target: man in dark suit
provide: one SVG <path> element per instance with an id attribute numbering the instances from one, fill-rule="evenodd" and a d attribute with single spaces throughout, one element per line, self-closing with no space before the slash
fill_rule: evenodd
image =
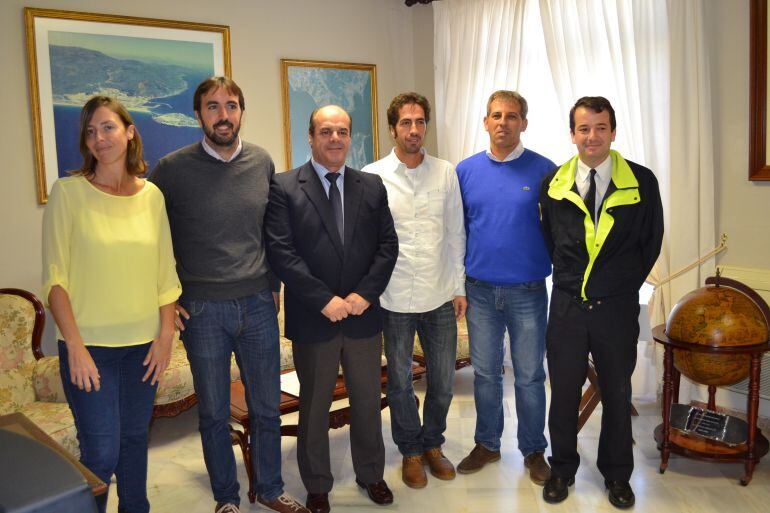
<path id="1" fill-rule="evenodd" d="M 294 362 L 300 383 L 300 403 L 298 445 L 298 461 L 301 477 L 308 492 L 307 507 L 314 512 L 330 511 L 328 496 L 333 484 L 329 458 L 328 415 L 341 362 L 351 407 L 351 450 L 356 481 L 376 504 L 390 504 L 393 497 L 384 480 L 384 445 L 381 432 L 380 387 L 382 313 L 378 300 L 388 283 L 397 258 L 398 244 L 385 188 L 379 176 L 362 172 L 345 166 L 351 135 L 351 117 L 340 107 L 331 105 L 315 110 L 311 116 L 308 137 L 312 152 L 312 159 L 300 167 L 273 177 L 265 220 L 268 259 L 274 272 L 285 283 L 285 336 L 292 341 Z"/>

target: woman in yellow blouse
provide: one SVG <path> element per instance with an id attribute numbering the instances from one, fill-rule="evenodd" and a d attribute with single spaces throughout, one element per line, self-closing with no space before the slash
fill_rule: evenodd
<path id="1" fill-rule="evenodd" d="M 146 171 L 140 136 L 128 112 L 117 100 L 97 95 L 84 105 L 80 120 L 80 150 L 83 157 L 83 167 L 54 183 L 43 220 L 43 297 L 47 299 L 58 328 L 61 377 L 78 433 L 82 463 L 108 484 L 115 474 L 120 512 L 143 513 L 149 511 L 146 489 L 148 431 L 157 383 L 169 362 L 174 334 L 174 305 L 181 292 L 174 261 L 168 220 L 162 195 L 155 185 L 140 178 Z M 101 512 L 105 511 L 107 493 L 97 502 Z"/>

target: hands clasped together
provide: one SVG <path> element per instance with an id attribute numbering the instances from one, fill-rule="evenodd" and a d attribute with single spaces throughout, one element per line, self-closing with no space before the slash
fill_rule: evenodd
<path id="1" fill-rule="evenodd" d="M 348 317 L 350 315 L 360 315 L 370 306 L 369 302 L 357 293 L 352 292 L 344 299 L 338 296 L 334 296 L 320 312 L 332 322 L 337 322 Z"/>

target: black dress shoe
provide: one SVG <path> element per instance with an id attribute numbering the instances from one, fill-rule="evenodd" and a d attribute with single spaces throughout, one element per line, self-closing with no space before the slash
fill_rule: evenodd
<path id="1" fill-rule="evenodd" d="M 568 496 L 568 487 L 574 485 L 574 477 L 566 478 L 555 476 L 551 476 L 551 478 L 547 480 L 543 489 L 543 498 L 547 503 L 554 504 L 564 501 Z"/>
<path id="2" fill-rule="evenodd" d="M 605 480 L 605 486 L 609 491 L 609 502 L 614 506 L 621 509 L 631 508 L 635 503 L 635 496 L 628 481 L 615 481 Z"/>
<path id="3" fill-rule="evenodd" d="M 387 505 L 393 503 L 393 495 L 384 480 L 370 484 L 365 484 L 357 478 L 356 483 L 362 488 L 366 490 L 369 497 L 373 502 L 379 505 Z"/>
<path id="4" fill-rule="evenodd" d="M 306 504 L 307 509 L 314 513 L 330 513 L 330 506 L 328 498 L 328 493 L 308 493 L 307 497 Z"/>

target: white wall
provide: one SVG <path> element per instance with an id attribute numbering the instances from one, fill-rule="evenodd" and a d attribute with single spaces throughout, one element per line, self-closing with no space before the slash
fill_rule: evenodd
<path id="1" fill-rule="evenodd" d="M 729 236 L 728 249 L 718 260 L 719 264 L 734 266 L 770 270 L 770 182 L 748 182 L 749 125 L 749 0 L 730 1 L 706 0 L 706 33 L 712 35 L 707 45 L 712 66 L 713 134 L 715 156 L 717 231 L 717 238 L 724 232 Z"/>
<path id="2" fill-rule="evenodd" d="M 37 7 L 202 22 L 230 26 L 233 77 L 244 90 L 247 106 L 242 134 L 244 139 L 265 147 L 273 157 L 279 170 L 285 170 L 279 59 L 285 58 L 373 63 L 377 65 L 380 155 L 391 149 L 385 114 L 390 99 L 397 93 L 416 88 L 413 49 L 414 12 L 430 27 L 430 35 L 420 34 L 421 41 L 428 37 L 431 48 L 420 53 L 420 58 L 431 58 L 426 64 L 429 73 L 421 72 L 421 83 L 430 85 L 432 97 L 432 9 L 428 7 L 407 8 L 401 0 L 234 0 L 220 4 L 206 0 L 165 1 L 150 0 L 116 1 L 60 0 L 3 0 L 0 6 L 1 53 L 4 71 L 0 76 L 0 109 L 5 121 L 0 128 L 0 152 L 3 156 L 0 195 L 0 287 L 18 287 L 37 292 L 41 278 L 41 254 L 40 227 L 44 207 L 37 205 L 32 128 L 27 78 L 23 7 L 32 4 Z"/>

